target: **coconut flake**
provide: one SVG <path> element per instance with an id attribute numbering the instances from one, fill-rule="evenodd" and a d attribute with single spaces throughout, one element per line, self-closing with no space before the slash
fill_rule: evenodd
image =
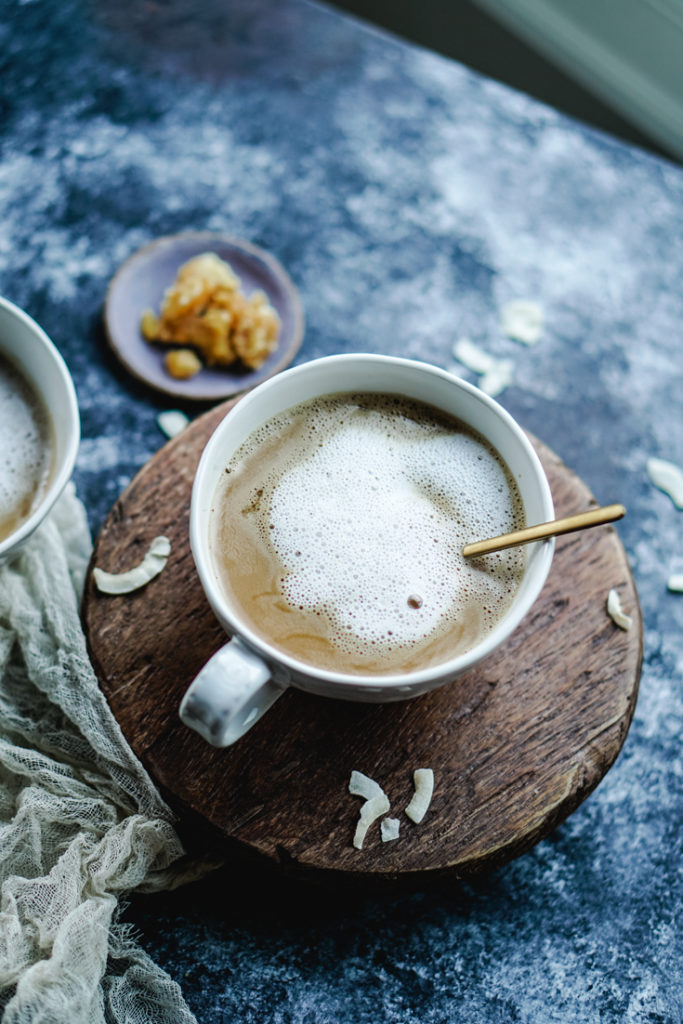
<path id="1" fill-rule="evenodd" d="M 480 379 L 479 386 L 483 392 L 492 397 L 496 396 L 503 392 L 512 382 L 514 377 L 514 365 L 512 360 L 506 359 L 497 360 L 494 364 Z"/>
<path id="2" fill-rule="evenodd" d="M 512 382 L 514 373 L 514 365 L 511 359 L 498 359 L 478 346 L 467 338 L 462 338 L 457 341 L 453 347 L 453 354 L 460 363 L 476 373 L 482 375 L 479 384 L 480 389 L 492 397 L 498 395 Z"/>
<path id="3" fill-rule="evenodd" d="M 360 796 L 367 800 L 371 799 L 378 796 L 385 796 L 383 789 L 378 783 L 357 770 L 352 771 L 348 789 L 351 794 L 355 796 Z"/>
<path id="4" fill-rule="evenodd" d="M 414 771 L 413 778 L 415 792 L 405 811 L 406 815 L 415 823 L 419 824 L 423 819 L 430 804 L 433 792 L 434 779 L 433 770 L 422 768 Z"/>
<path id="5" fill-rule="evenodd" d="M 375 821 L 390 810 L 390 802 L 386 796 L 382 794 L 373 797 L 365 802 L 362 806 L 353 841 L 353 844 L 356 849 L 361 849 L 368 830 Z"/>
<path id="6" fill-rule="evenodd" d="M 647 471 L 653 484 L 670 496 L 678 510 L 683 508 L 683 470 L 676 464 L 654 457 L 647 460 Z"/>
<path id="7" fill-rule="evenodd" d="M 139 564 L 124 572 L 116 574 L 107 572 L 99 568 L 93 568 L 93 574 L 94 582 L 100 591 L 107 594 L 122 594 L 131 592 L 143 587 L 162 571 L 166 565 L 171 548 L 170 541 L 164 536 L 159 536 L 152 541 L 148 550 L 143 559 Z"/>
<path id="8" fill-rule="evenodd" d="M 626 631 L 630 629 L 632 625 L 632 618 L 623 611 L 619 595 L 615 589 L 611 589 L 608 594 L 607 601 L 607 612 L 610 617 L 619 628 Z"/>
<path id="9" fill-rule="evenodd" d="M 380 829 L 382 842 L 386 842 L 393 841 L 399 838 L 400 824 L 399 819 L 386 817 L 381 820 Z"/>
<path id="10" fill-rule="evenodd" d="M 676 593 L 683 593 L 683 573 L 674 573 L 669 578 L 667 582 L 667 587 L 669 591 Z"/>
<path id="11" fill-rule="evenodd" d="M 172 438 L 184 430 L 189 423 L 189 419 L 182 411 L 176 410 L 167 410 L 160 413 L 157 417 L 157 422 L 159 427 L 168 438 Z"/>
<path id="12" fill-rule="evenodd" d="M 542 306 L 535 302 L 527 300 L 515 300 L 508 303 L 501 308 L 501 314 L 500 327 L 503 334 L 526 345 L 535 345 L 541 337 L 544 323 L 544 311 Z"/>
<path id="13" fill-rule="evenodd" d="M 490 371 L 496 363 L 496 358 L 487 352 L 467 338 L 461 338 L 454 345 L 452 351 L 455 358 L 466 367 L 476 373 L 480 374 L 484 374 Z"/>
<path id="14" fill-rule="evenodd" d="M 362 806 L 353 841 L 354 848 L 361 849 L 368 830 L 375 820 L 388 812 L 390 808 L 390 802 L 379 784 L 359 771 L 354 770 L 351 774 L 348 788 L 351 795 L 365 797 L 365 802 Z"/>

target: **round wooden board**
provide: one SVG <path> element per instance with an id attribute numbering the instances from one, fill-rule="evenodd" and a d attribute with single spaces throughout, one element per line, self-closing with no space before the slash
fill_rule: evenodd
<path id="1" fill-rule="evenodd" d="M 642 657 L 642 624 L 637 594 L 624 550 L 614 527 L 601 527 L 560 538 L 547 584 L 532 611 L 501 650 L 456 682 L 410 701 L 379 705 L 330 700 L 291 690 L 235 745 L 218 751 L 179 721 L 178 708 L 183 692 L 203 664 L 225 639 L 198 582 L 188 540 L 190 494 L 195 469 L 204 444 L 232 402 L 207 412 L 166 445 L 141 470 L 113 508 L 94 547 L 92 564 L 117 573 L 139 561 L 155 535 L 168 535 L 173 548 L 166 569 L 144 589 L 126 596 L 102 596 L 88 577 L 82 613 L 90 654 L 103 690 L 128 742 L 191 832 L 198 813 L 230 850 L 249 851 L 285 868 L 316 877 L 397 880 L 450 874 L 461 878 L 512 859 L 549 834 L 599 783 L 619 753 L 634 711 Z M 351 845 L 361 802 L 346 791 L 352 768 L 364 772 L 382 785 L 401 824 L 399 840 L 382 844 L 376 822 L 359 852 Z M 533 440 L 549 478 L 558 517 L 596 503 L 585 485 L 547 447 Z M 412 772 L 421 766 L 434 769 L 435 787 L 431 808 L 419 826 L 402 813 L 413 793 Z M 634 623 L 630 631 L 619 630 L 605 612 L 606 596 L 615 587 Z"/>

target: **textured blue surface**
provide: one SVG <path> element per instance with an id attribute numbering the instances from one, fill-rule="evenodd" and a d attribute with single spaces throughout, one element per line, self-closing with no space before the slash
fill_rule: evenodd
<path id="1" fill-rule="evenodd" d="M 128 378 L 105 349 L 100 312 L 108 279 L 129 253 L 156 236 L 190 228 L 227 231 L 267 248 L 281 260 L 302 292 L 308 327 L 298 361 L 333 352 L 363 350 L 414 356 L 450 367 L 454 340 L 465 335 L 515 362 L 515 383 L 500 397 L 503 404 L 582 476 L 601 501 L 623 500 L 629 512 L 619 529 L 634 568 L 646 624 L 644 669 L 635 717 L 621 756 L 593 795 L 547 840 L 504 869 L 470 884 L 408 894 L 347 894 L 316 890 L 309 908 L 306 889 L 232 868 L 175 894 L 134 898 L 126 916 L 141 932 L 144 945 L 180 983 L 201 1022 L 397 1022 L 672 1024 L 683 1020 L 681 916 L 681 758 L 683 597 L 666 592 L 667 575 L 683 568 L 683 514 L 646 477 L 648 455 L 682 462 L 683 170 L 622 145 L 455 64 L 362 28 L 325 8 L 293 0 L 255 0 L 103 4 L 81 1 L 6 3 L 0 9 L 0 292 L 34 314 L 62 350 L 76 379 L 84 426 L 76 479 L 95 531 L 131 476 L 163 442 L 155 415 L 169 403 Z M 517 297 L 541 302 L 547 318 L 542 341 L 527 349 L 501 335 L 500 306 Z"/>

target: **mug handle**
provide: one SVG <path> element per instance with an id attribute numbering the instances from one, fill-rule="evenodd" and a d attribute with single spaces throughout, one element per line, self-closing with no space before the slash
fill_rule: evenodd
<path id="1" fill-rule="evenodd" d="M 199 672 L 184 695 L 179 711 L 181 720 L 215 747 L 224 747 L 233 743 L 246 733 L 274 703 L 285 690 L 270 679 L 270 670 L 264 661 L 250 650 L 237 638 L 233 638 L 215 653 Z"/>

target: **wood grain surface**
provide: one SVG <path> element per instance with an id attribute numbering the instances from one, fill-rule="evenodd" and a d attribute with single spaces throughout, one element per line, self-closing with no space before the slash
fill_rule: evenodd
<path id="1" fill-rule="evenodd" d="M 642 619 L 628 561 L 615 528 L 607 526 L 560 538 L 547 584 L 527 618 L 499 651 L 456 682 L 407 702 L 377 705 L 331 700 L 291 690 L 234 746 L 217 751 L 179 721 L 178 706 L 187 685 L 225 638 L 202 592 L 189 547 L 188 528 L 191 484 L 203 445 L 232 403 L 224 403 L 199 418 L 152 457 L 115 504 L 95 544 L 92 564 L 117 573 L 140 560 L 154 536 L 165 533 L 173 547 L 166 569 L 143 590 L 121 597 L 97 593 L 89 573 L 82 611 L 90 654 L 103 690 L 127 740 L 180 817 L 180 830 L 201 819 L 225 846 L 310 878 L 398 881 L 451 874 L 459 878 L 501 864 L 527 850 L 562 822 L 600 782 L 621 749 L 634 711 L 642 657 Z M 382 784 L 401 823 L 399 840 L 382 844 L 377 822 L 359 852 L 351 845 L 361 803 L 346 791 L 352 768 L 364 772 Z M 596 504 L 586 486 L 547 447 L 532 439 L 547 472 L 558 517 Z M 434 799 L 422 824 L 415 825 L 403 814 L 413 792 L 412 772 L 418 767 L 432 767 L 435 777 Z M 617 628 L 605 612 L 609 588 L 616 588 L 634 625 L 627 633 Z"/>

